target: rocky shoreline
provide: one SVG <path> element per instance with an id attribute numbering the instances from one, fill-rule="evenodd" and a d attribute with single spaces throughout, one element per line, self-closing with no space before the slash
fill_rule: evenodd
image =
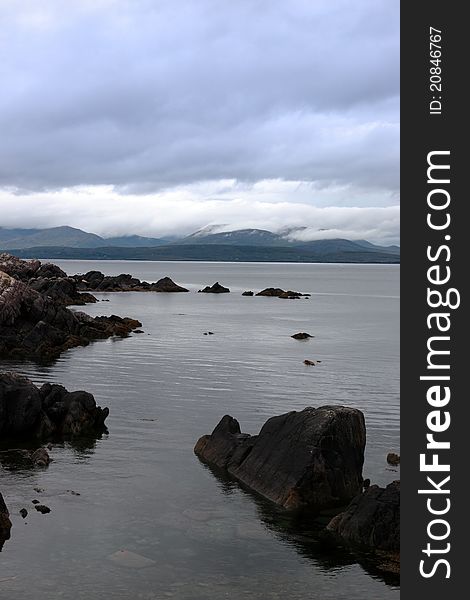
<path id="1" fill-rule="evenodd" d="M 243 434 L 237 420 L 228 415 L 224 416 L 211 434 L 203 436 L 197 442 L 194 451 L 201 461 L 231 477 L 250 490 L 288 511 L 306 511 L 314 516 L 327 511 L 334 514 L 320 535 L 326 543 L 371 554 L 380 570 L 399 573 L 400 483 L 396 481 L 383 488 L 370 484 L 362 475 L 366 437 L 364 415 L 357 409 L 334 405 L 289 412 L 269 419 L 257 435 Z M 143 325 L 138 320 L 114 315 L 92 317 L 67 306 L 98 302 L 91 292 L 146 292 L 183 293 L 188 291 L 167 276 L 151 284 L 126 274 L 107 276 L 96 270 L 70 277 L 57 266 L 36 261 L 25 261 L 2 253 L 0 257 L 0 357 L 28 359 L 40 361 L 55 359 L 64 350 L 114 336 L 126 337 Z M 26 378 L 13 373 L 0 373 L 0 439 L 5 443 L 24 443 L 35 448 L 27 453 L 31 467 L 46 466 L 50 459 L 43 443 L 83 436 L 96 437 L 107 431 L 105 422 L 110 410 L 97 406 L 93 396 L 85 391 L 70 392 L 60 385 L 46 384 L 39 388 Z M 259 292 L 245 291 L 242 295 L 290 299 L 309 298 L 309 294 L 275 288 L 267 288 Z M 11 522 L 7 506 L 0 493 L 0 549 L 10 536 Z M 231 290 L 217 282 L 198 291 L 221 295 Z M 314 337 L 304 331 L 291 336 L 298 341 Z M 399 464 L 399 456 L 391 453 L 388 458 L 390 464 Z M 304 364 L 315 365 L 313 361 L 306 360 Z"/>
<path id="2" fill-rule="evenodd" d="M 16 259 L 5 261 L 5 254 L 0 259 L 0 357 L 11 358 L 27 358 L 35 360 L 49 360 L 57 357 L 65 350 L 78 346 L 86 345 L 94 340 L 117 336 L 124 337 L 142 325 L 138 320 L 127 317 L 123 318 L 115 315 L 92 317 L 84 313 L 70 310 L 66 306 L 76 292 L 72 284 L 70 289 L 73 294 L 58 299 L 57 294 L 49 295 L 50 289 L 63 290 L 62 284 L 69 286 L 71 278 L 57 278 L 57 268 L 53 265 L 38 265 L 39 261 L 26 262 Z M 52 274 L 52 277 L 29 278 L 32 270 L 35 275 L 39 272 Z"/>

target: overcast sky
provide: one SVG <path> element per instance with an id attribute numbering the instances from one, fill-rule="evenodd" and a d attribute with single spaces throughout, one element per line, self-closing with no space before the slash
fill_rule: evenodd
<path id="1" fill-rule="evenodd" d="M 399 0 L 117 0 L 1 0 L 0 15 L 0 227 L 43 227 L 67 224 L 105 235 L 129 234 L 158 235 L 190 232 L 211 223 L 224 224 L 225 228 L 307 226 L 308 237 L 365 237 L 374 242 L 395 243 L 399 235 Z"/>

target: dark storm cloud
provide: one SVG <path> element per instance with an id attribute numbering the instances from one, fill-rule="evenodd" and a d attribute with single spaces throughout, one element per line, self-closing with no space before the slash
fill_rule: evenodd
<path id="1" fill-rule="evenodd" d="M 315 182 L 316 186 L 344 185 L 377 190 L 377 195 L 395 193 L 398 187 L 398 0 L 325 1 L 237 0 L 148 1 L 142 0 L 84 0 L 66 4 L 58 0 L 7 0 L 0 5 L 0 70 L 2 93 L 0 97 L 0 186 L 34 192 L 83 185 L 113 185 L 123 193 L 151 193 L 166 187 L 206 180 L 231 179 L 247 182 L 275 179 Z"/>

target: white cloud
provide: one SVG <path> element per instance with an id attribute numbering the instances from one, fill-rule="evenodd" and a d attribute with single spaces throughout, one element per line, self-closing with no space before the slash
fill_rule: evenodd
<path id="1" fill-rule="evenodd" d="M 136 234 L 148 236 L 162 236 L 176 234 L 188 234 L 208 224 L 225 224 L 219 229 L 260 228 L 277 231 L 290 227 L 307 227 L 297 237 L 304 240 L 331 237 L 343 237 L 351 239 L 365 239 L 379 243 L 396 243 L 399 236 L 399 206 L 364 207 L 314 206 L 296 198 L 296 189 L 309 186 L 300 182 L 279 182 L 279 188 L 274 181 L 260 182 L 253 186 L 243 185 L 241 190 L 234 182 L 224 181 L 173 188 L 151 195 L 119 195 L 111 186 L 99 186 L 70 189 L 47 193 L 20 195 L 0 190 L 0 205 L 2 209 L 2 225 L 8 227 L 49 227 L 67 224 L 105 236 Z M 266 200 L 266 189 L 274 197 L 275 201 Z"/>

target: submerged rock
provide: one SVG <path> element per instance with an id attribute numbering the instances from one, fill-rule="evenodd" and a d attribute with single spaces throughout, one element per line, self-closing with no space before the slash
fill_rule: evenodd
<path id="1" fill-rule="evenodd" d="M 229 293 L 230 289 L 223 286 L 217 282 L 211 286 L 207 286 L 198 292 L 202 293 L 217 293 L 215 294 L 224 293 Z"/>
<path id="2" fill-rule="evenodd" d="M 274 502 L 286 508 L 308 506 L 316 510 L 344 505 L 362 490 L 362 470 L 366 435 L 364 417 L 360 410 L 340 406 L 327 406 L 316 409 L 309 407 L 299 412 L 294 411 L 269 419 L 264 425 L 258 435 L 241 434 L 239 423 L 229 415 L 224 416 L 211 435 L 202 436 L 196 444 L 194 451 L 201 460 L 224 470 L 244 484 Z"/>
<path id="3" fill-rule="evenodd" d="M 365 491 L 354 498 L 344 512 L 337 515 L 327 525 L 326 531 L 335 541 L 378 553 L 382 559 L 387 557 L 390 569 L 395 572 L 399 561 L 400 543 L 400 481 L 394 481 L 385 488 L 374 485 L 368 487 Z"/>
<path id="4" fill-rule="evenodd" d="M 40 388 L 36 387 L 28 378 L 12 373 L 0 373 L 0 438 L 5 439 L 25 439 L 29 440 L 53 438 L 61 439 L 76 436 L 101 434 L 106 431 L 104 422 L 109 413 L 109 409 L 97 406 L 94 397 L 86 391 L 69 392 L 62 386 L 54 384 L 45 384 Z M 50 459 L 46 449 L 41 447 L 30 457 L 34 464 L 47 466 Z"/>
<path id="5" fill-rule="evenodd" d="M 242 294 L 242 296 L 254 296 L 254 292 L 252 291 L 244 291 Z"/>
<path id="6" fill-rule="evenodd" d="M 315 337 L 305 332 L 300 332 L 290 336 L 293 338 L 297 340 L 302 340 L 311 338 Z"/>
<path id="7" fill-rule="evenodd" d="M 34 466 L 44 467 L 49 465 L 52 459 L 50 457 L 46 449 L 42 447 L 34 451 L 31 455 L 31 460 Z"/>
<path id="8" fill-rule="evenodd" d="M 10 532 L 12 525 L 9 516 L 9 512 L 2 495 L 0 492 L 0 552 L 2 548 L 4 543 L 4 542 L 10 538 Z"/>
<path id="9" fill-rule="evenodd" d="M 389 453 L 387 456 L 387 460 L 388 464 L 395 466 L 399 465 L 400 463 L 400 457 L 398 454 L 394 453 Z"/>

